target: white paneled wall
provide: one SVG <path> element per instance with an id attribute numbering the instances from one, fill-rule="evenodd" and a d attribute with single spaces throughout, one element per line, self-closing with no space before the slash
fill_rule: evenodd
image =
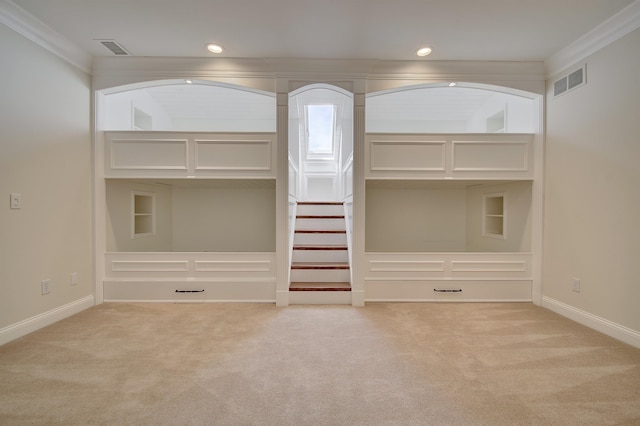
<path id="1" fill-rule="evenodd" d="M 276 133 L 236 133 L 235 134 L 174 132 L 105 132 L 105 177 L 157 177 L 162 178 L 175 177 L 242 178 L 275 178 L 276 158 Z"/>

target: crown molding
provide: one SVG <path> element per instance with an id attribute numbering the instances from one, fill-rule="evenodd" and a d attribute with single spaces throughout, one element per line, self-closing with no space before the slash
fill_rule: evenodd
<path id="1" fill-rule="evenodd" d="M 87 74 L 91 74 L 92 56 L 33 16 L 9 0 L 0 0 L 0 22 L 35 43 L 71 64 Z"/>
<path id="2" fill-rule="evenodd" d="M 584 60 L 589 56 L 633 31 L 640 28 L 640 0 L 636 0 L 616 14 L 575 41 L 545 60 L 546 78 L 550 79 L 566 71 L 571 67 Z"/>

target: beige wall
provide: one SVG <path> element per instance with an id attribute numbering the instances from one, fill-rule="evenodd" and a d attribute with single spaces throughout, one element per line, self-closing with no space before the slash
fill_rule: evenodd
<path id="1" fill-rule="evenodd" d="M 429 251 L 465 251 L 465 189 L 395 188 L 380 188 L 368 184 L 366 192 L 365 247 L 367 252 L 404 251 L 410 252 Z"/>
<path id="2" fill-rule="evenodd" d="M 174 188 L 173 197 L 173 251 L 250 252 L 275 252 L 275 185 L 259 188 L 218 187 L 214 188 L 202 187 L 198 188 L 180 187 Z"/>
<path id="3" fill-rule="evenodd" d="M 636 268 L 640 259 L 640 85 L 640 30 L 636 30 L 587 58 L 587 84 L 554 99 L 548 92 L 547 109 L 545 220 L 543 272 L 543 295 L 640 332 L 640 280 Z M 581 279 L 581 293 L 572 292 L 572 277 Z M 548 85 L 551 92 L 551 80 Z"/>
<path id="4" fill-rule="evenodd" d="M 131 182 L 124 180 L 107 180 L 106 189 L 106 235 L 107 252 L 139 252 L 143 251 L 156 252 L 172 251 L 172 191 L 170 186 L 166 185 L 149 184 L 137 182 Z M 155 220 L 156 224 L 155 235 L 136 238 L 132 238 L 132 227 L 131 223 L 132 205 L 131 197 L 132 191 L 137 191 L 151 194 L 155 194 L 156 214 Z"/>
<path id="5" fill-rule="evenodd" d="M 93 290 L 91 231 L 91 185 L 90 78 L 67 63 L 4 26 L 0 24 L 0 54 L 3 63 L 0 81 L 0 229 L 0 328 L 52 310 L 91 295 Z M 9 194 L 14 192 L 22 195 L 22 209 L 9 210 Z M 41 296 L 40 282 L 45 279 L 51 279 L 50 294 Z M 78 285 L 70 286 L 70 275 L 73 271 L 78 274 Z"/>
<path id="6" fill-rule="evenodd" d="M 469 188 L 466 194 L 466 207 L 467 211 L 466 220 L 466 250 L 474 252 L 531 252 L 531 226 L 532 184 L 528 181 L 494 185 L 487 185 Z M 506 237 L 502 239 L 483 236 L 483 226 L 482 222 L 483 210 L 483 195 L 496 193 L 505 194 L 505 223 Z"/>

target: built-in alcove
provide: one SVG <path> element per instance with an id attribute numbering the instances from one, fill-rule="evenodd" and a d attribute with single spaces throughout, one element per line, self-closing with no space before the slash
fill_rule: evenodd
<path id="1" fill-rule="evenodd" d="M 501 193 L 493 194 L 483 194 L 483 236 L 497 238 L 506 239 L 506 193 Z"/>
<path id="2" fill-rule="evenodd" d="M 275 252 L 275 179 L 106 179 L 106 216 L 107 252 Z"/>
<path id="3" fill-rule="evenodd" d="M 131 223 L 132 237 L 136 238 L 152 236 L 155 234 L 155 193 L 132 191 L 131 194 Z"/>
<path id="4" fill-rule="evenodd" d="M 367 180 L 366 188 L 365 248 L 367 252 L 529 252 L 531 248 L 531 223 L 532 181 L 486 181 L 468 180 L 454 181 L 432 180 Z M 508 209 L 509 221 L 503 216 Z"/>

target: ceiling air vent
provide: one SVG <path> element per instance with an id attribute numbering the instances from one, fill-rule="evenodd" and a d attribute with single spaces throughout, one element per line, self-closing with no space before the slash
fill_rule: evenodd
<path id="1" fill-rule="evenodd" d="M 554 98 L 562 94 L 572 90 L 586 83 L 586 64 L 580 68 L 570 73 L 555 81 L 553 85 L 554 93 Z"/>
<path id="2" fill-rule="evenodd" d="M 96 40 L 104 46 L 115 55 L 118 56 L 130 56 L 130 54 L 124 47 L 114 40 Z"/>

